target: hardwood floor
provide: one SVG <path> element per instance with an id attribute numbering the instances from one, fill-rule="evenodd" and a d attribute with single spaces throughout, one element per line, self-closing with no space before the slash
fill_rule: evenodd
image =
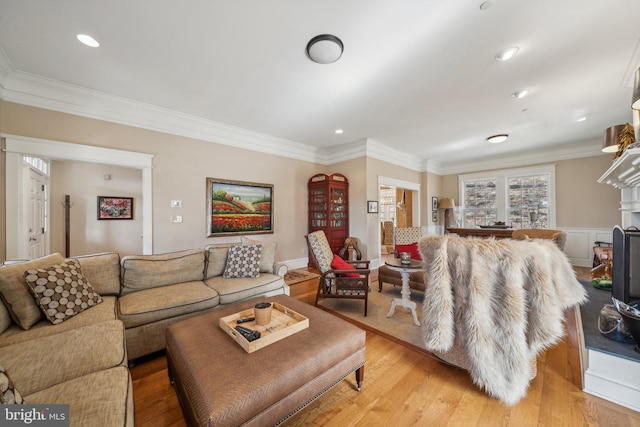
<path id="1" fill-rule="evenodd" d="M 538 359 L 538 375 L 532 382 L 527 396 L 512 408 L 489 397 L 475 386 L 465 371 L 451 367 L 372 332 L 367 331 L 365 376 L 362 391 L 355 391 L 355 376 L 351 375 L 308 406 L 287 422 L 285 426 L 499 426 L 640 426 L 640 413 L 585 393 L 581 392 L 581 377 L 575 324 L 569 320 L 567 327 L 568 334 L 562 342 L 542 354 Z M 186 426 L 175 392 L 169 384 L 165 356 L 159 354 L 137 362 L 132 368 L 135 409 L 135 426 L 140 427 Z M 317 280 L 291 285 L 291 297 L 313 304 Z M 578 269 L 578 277 L 588 277 L 588 269 Z"/>

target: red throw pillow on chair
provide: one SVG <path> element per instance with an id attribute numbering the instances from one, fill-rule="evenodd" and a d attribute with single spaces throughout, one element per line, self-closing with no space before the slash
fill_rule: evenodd
<path id="1" fill-rule="evenodd" d="M 398 255 L 398 257 L 401 252 L 409 252 L 411 256 L 411 259 L 416 260 L 422 260 L 421 256 L 418 249 L 418 244 L 419 243 L 415 242 L 414 243 L 403 245 L 396 245 L 396 252 Z"/>
<path id="2" fill-rule="evenodd" d="M 333 260 L 331 264 L 331 267 L 336 270 L 355 270 L 355 267 L 345 261 L 340 257 L 338 255 L 334 254 L 334 256 Z M 350 273 L 348 274 L 344 274 L 344 276 L 349 277 L 359 277 L 359 274 L 355 273 Z"/>

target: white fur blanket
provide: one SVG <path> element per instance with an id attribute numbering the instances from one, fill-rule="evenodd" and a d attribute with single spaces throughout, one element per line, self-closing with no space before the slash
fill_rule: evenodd
<path id="1" fill-rule="evenodd" d="M 564 335 L 564 310 L 574 305 L 584 303 L 587 298 L 585 289 L 577 280 L 568 258 L 552 241 L 537 239 L 527 241 L 459 238 L 452 236 L 426 236 L 419 241 L 419 248 L 426 268 L 427 282 L 423 305 L 422 332 L 426 348 L 438 355 L 462 349 L 462 363 L 454 363 L 467 369 L 475 384 L 491 395 L 510 405 L 514 404 L 526 395 L 532 372 L 531 362 L 540 352 L 556 343 Z"/>

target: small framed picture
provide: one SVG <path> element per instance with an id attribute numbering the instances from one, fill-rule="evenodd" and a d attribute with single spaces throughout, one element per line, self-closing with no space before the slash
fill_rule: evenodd
<path id="1" fill-rule="evenodd" d="M 367 212 L 370 213 L 378 213 L 378 201 L 368 201 L 367 204 Z"/>
<path id="2" fill-rule="evenodd" d="M 123 197 L 97 196 L 97 220 L 133 220 L 133 197 Z"/>
<path id="3" fill-rule="evenodd" d="M 437 211 L 438 207 L 438 198 L 436 197 L 432 197 L 432 211 Z"/>
<path id="4" fill-rule="evenodd" d="M 437 223 L 438 217 L 437 213 L 438 214 L 437 210 L 433 211 L 432 212 L 432 221 L 435 223 Z"/>

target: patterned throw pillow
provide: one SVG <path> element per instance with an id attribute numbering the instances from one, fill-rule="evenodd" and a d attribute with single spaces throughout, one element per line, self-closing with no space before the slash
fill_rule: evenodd
<path id="1" fill-rule="evenodd" d="M 54 265 L 50 267 L 25 271 L 24 275 L 26 282 L 38 305 L 47 318 L 54 324 L 58 324 L 71 317 L 85 310 L 102 302 L 102 298 L 95 291 L 83 274 L 79 263 L 76 259 Z"/>
<path id="2" fill-rule="evenodd" d="M 0 404 L 21 404 L 25 403 L 20 393 L 16 390 L 14 385 L 11 379 L 6 371 L 4 367 L 0 366 Z"/>
<path id="3" fill-rule="evenodd" d="M 262 245 L 247 245 L 245 246 L 233 246 L 229 248 L 227 261 L 223 277 L 226 278 L 252 278 L 259 277 L 260 273 L 260 261 L 262 250 Z"/>

